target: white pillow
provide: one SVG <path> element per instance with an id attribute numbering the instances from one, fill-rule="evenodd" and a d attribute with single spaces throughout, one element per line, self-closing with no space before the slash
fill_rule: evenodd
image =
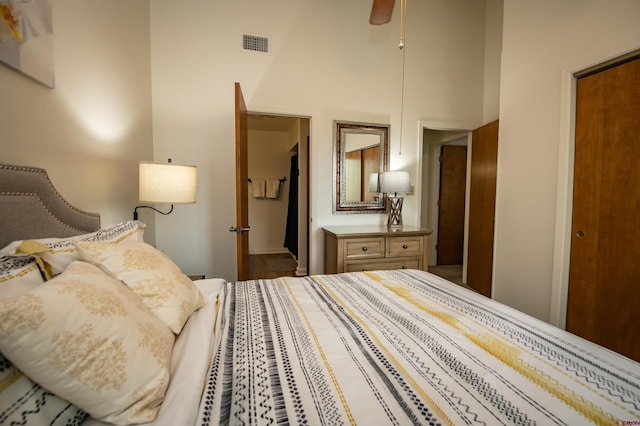
<path id="1" fill-rule="evenodd" d="M 82 259 L 100 267 L 106 272 L 121 280 L 131 288 L 153 312 L 169 326 L 174 333 L 178 334 L 192 313 L 204 306 L 206 300 L 194 284 L 165 254 L 146 243 L 139 243 L 123 245 L 103 242 L 75 241 L 74 243 Z"/>
<path id="2" fill-rule="evenodd" d="M 81 424 L 87 416 L 85 412 L 67 401 L 62 399 L 42 388 L 20 372 L 10 361 L 0 354 L 0 424 L 20 425 L 24 424 L 58 426 L 76 426 Z"/>
<path id="3" fill-rule="evenodd" d="M 48 252 L 40 253 L 41 258 L 51 266 L 54 275 L 60 274 L 72 262 L 80 259 L 73 242 L 78 240 L 95 241 L 106 241 L 121 244 L 127 244 L 143 241 L 143 235 L 146 224 L 140 221 L 125 221 L 116 225 L 102 229 L 96 232 L 65 238 L 51 238 L 37 239 L 31 240 L 41 243 L 50 248 Z M 23 240 L 19 240 L 13 242 L 7 246 L 0 250 L 0 254 L 15 254 L 16 249 L 22 244 Z"/>
<path id="4" fill-rule="evenodd" d="M 36 263 L 34 257 L 24 255 L 22 256 L 4 256 L 0 257 L 0 300 L 21 295 L 27 293 L 45 282 Z"/>
<path id="5" fill-rule="evenodd" d="M 140 300 L 131 290 L 93 265 L 83 262 L 73 262 L 62 274 L 24 295 L 0 301 L 0 351 L 21 371 L 44 388 L 76 405 L 98 420 L 118 424 L 131 424 L 151 421 L 155 418 L 169 381 L 169 365 L 174 335 Z"/>

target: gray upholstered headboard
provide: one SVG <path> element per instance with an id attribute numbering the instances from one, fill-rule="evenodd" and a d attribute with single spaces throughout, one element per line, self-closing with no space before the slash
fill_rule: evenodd
<path id="1" fill-rule="evenodd" d="M 66 237 L 95 231 L 100 228 L 100 218 L 98 214 L 84 211 L 72 206 L 57 192 L 44 169 L 31 167 L 0 164 L 0 249 L 15 240 L 55 237 Z"/>

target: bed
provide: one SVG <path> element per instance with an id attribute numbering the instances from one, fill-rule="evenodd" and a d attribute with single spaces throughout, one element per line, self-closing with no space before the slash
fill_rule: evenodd
<path id="1" fill-rule="evenodd" d="M 640 424 L 640 364 L 426 272 L 414 270 L 393 270 L 232 282 L 214 278 L 191 282 L 171 261 L 144 242 L 144 224 L 135 220 L 101 227 L 98 216 L 70 206 L 54 189 L 43 169 L 0 164 L 0 424 L 101 425 L 105 424 L 196 425 L 239 424 L 418 424 L 422 425 L 505 424 Z M 127 315 L 110 312 L 121 305 Z"/>

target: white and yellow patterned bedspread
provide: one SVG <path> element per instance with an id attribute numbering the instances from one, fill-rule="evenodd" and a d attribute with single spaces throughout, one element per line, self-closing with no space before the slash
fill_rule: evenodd
<path id="1" fill-rule="evenodd" d="M 640 364 L 427 273 L 420 271 L 382 271 L 227 283 L 219 302 L 215 353 L 198 416 L 202 425 L 232 424 L 385 425 L 495 425 L 508 424 L 529 425 L 640 424 Z"/>

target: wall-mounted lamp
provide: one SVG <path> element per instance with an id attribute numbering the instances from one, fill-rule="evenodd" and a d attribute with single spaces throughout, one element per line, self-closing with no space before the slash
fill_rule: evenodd
<path id="1" fill-rule="evenodd" d="M 398 197 L 398 193 L 403 194 L 410 192 L 411 188 L 410 179 L 410 175 L 408 171 L 391 171 L 387 172 L 379 173 L 379 186 L 380 192 L 386 193 L 390 202 L 390 209 L 387 223 L 389 227 L 394 228 L 402 227 L 402 214 L 403 196 Z"/>
<path id="2" fill-rule="evenodd" d="M 149 208 L 164 215 L 170 214 L 173 210 L 173 204 L 187 204 L 196 202 L 196 185 L 197 167 L 190 165 L 173 164 L 169 158 L 168 163 L 158 163 L 141 161 L 139 164 L 139 201 L 142 203 L 148 203 L 155 204 L 162 203 L 171 204 L 170 210 L 166 213 L 147 205 L 140 205 L 135 207 L 133 214 L 133 219 L 138 220 L 137 208 Z"/>

